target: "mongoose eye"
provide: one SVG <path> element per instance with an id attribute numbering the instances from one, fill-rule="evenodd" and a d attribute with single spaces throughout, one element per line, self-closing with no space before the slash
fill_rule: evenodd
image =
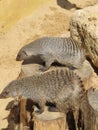
<path id="1" fill-rule="evenodd" d="M 27 56 L 27 54 L 24 50 L 22 53 L 23 56 Z"/>

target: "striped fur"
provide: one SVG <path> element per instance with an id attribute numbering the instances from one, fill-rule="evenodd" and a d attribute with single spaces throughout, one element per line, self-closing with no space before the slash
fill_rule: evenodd
<path id="1" fill-rule="evenodd" d="M 20 49 L 20 50 L 18 54 L 16 59 L 17 61 L 19 60 L 23 60 L 31 58 L 35 56 L 37 57 L 38 55 L 45 63 L 46 70 L 50 67 L 53 62 L 59 62 L 61 64 L 71 67 L 75 68 L 79 68 L 81 67 L 83 62 L 84 62 L 85 58 L 83 49 L 76 43 L 74 42 L 72 38 L 55 37 L 45 37 L 38 39 L 32 42 Z"/>
<path id="2" fill-rule="evenodd" d="M 38 105 L 42 108 L 42 112 L 44 109 L 44 105 L 45 107 L 46 102 L 49 102 L 58 104 L 59 108 L 61 107 L 62 108 L 61 111 L 65 111 L 65 108 L 68 109 L 73 108 L 71 107 L 75 108 L 82 98 L 84 94 L 85 91 L 81 80 L 72 70 L 66 69 L 57 69 L 46 73 L 44 73 L 38 76 L 39 75 L 27 77 L 17 80 L 12 81 L 3 91 L 0 95 L 0 98 L 6 98 L 12 96 L 12 97 L 21 96 L 21 95 L 27 98 L 31 98 L 34 102 L 40 104 Z M 62 101 L 63 108 L 60 106 L 59 105 Z M 69 105 L 67 108 L 65 106 L 67 105 L 65 104 Z"/>

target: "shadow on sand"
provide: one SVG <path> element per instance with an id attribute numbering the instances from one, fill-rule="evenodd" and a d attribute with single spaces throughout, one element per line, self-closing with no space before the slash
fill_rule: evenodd
<path id="1" fill-rule="evenodd" d="M 67 0 L 57 0 L 57 4 L 61 7 L 65 9 L 71 10 L 70 9 L 72 8 L 81 9 L 75 5 L 77 4 L 73 4 L 71 3 Z"/>

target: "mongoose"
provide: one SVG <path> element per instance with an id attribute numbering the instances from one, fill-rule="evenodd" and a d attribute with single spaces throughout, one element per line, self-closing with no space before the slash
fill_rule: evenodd
<path id="1" fill-rule="evenodd" d="M 44 37 L 40 38 L 36 40 L 21 48 L 16 58 L 17 61 L 25 60 L 30 58 L 31 60 L 34 57 L 38 58 L 39 56 L 40 58 L 45 64 L 45 66 L 41 67 L 40 70 L 44 71 L 48 69 L 51 65 L 52 63 L 57 62 L 63 65 L 65 65 L 73 69 L 74 68 L 81 68 L 83 61 L 84 63 L 85 58 L 83 48 L 82 48 L 77 44 L 76 44 L 72 38 L 55 37 Z"/>
<path id="2" fill-rule="evenodd" d="M 40 109 L 40 113 L 44 111 L 44 107 L 47 101 L 48 102 L 55 103 L 58 110 L 65 113 L 72 109 L 73 110 L 77 110 L 79 109 L 79 105 L 85 92 L 81 79 L 71 70 L 69 69 L 57 69 L 49 72 L 44 73 L 40 75 L 33 76 L 27 77 L 20 79 L 12 81 L 2 92 L 0 95 L 0 98 L 4 98 L 21 96 L 21 95 L 27 98 L 28 98 L 32 99 L 34 103 L 38 104 Z"/>

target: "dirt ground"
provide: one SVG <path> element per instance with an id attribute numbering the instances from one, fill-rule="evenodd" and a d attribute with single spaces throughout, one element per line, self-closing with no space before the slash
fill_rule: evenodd
<path id="1" fill-rule="evenodd" d="M 0 32 L 0 93 L 6 85 L 12 80 L 17 78 L 20 72 L 21 66 L 21 62 L 19 62 L 15 61 L 15 60 L 17 53 L 22 46 L 25 45 L 35 39 L 44 36 L 64 36 L 69 35 L 69 31 L 68 33 L 69 27 L 69 23 L 71 16 L 76 9 L 74 5 L 66 1 L 66 3 L 64 7 L 62 7 L 62 3 L 59 3 L 59 1 L 54 0 L 50 2 L 43 5 L 34 11 L 29 15 L 25 17 L 23 17 L 13 26 L 5 33 L 4 32 Z M 5 110 L 6 106 L 11 99 L 1 100 L 0 98 L 0 130 L 7 127 L 8 124 L 6 118 L 8 114 L 8 111 Z"/>

